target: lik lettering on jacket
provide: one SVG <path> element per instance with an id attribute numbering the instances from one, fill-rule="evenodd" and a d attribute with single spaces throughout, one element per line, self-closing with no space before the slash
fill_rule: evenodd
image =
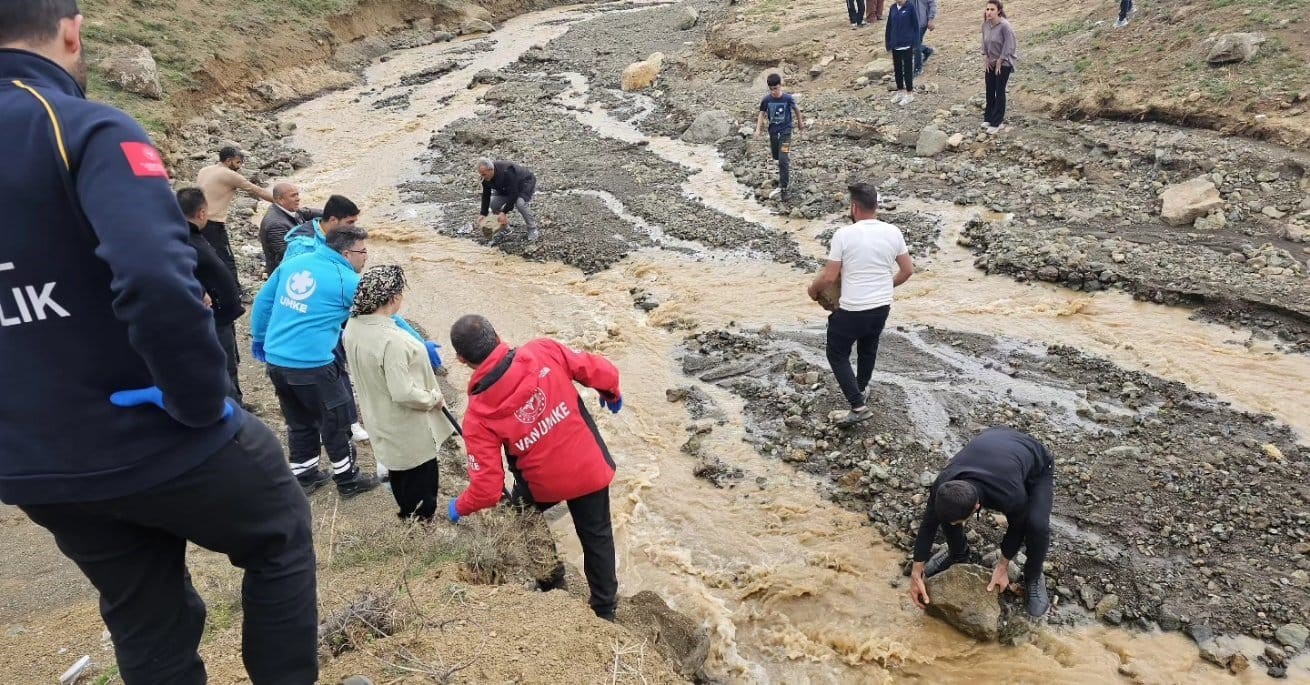
<path id="1" fill-rule="evenodd" d="M 29 285 L 11 288 L 13 309 L 8 308 L 9 302 L 0 298 L 0 327 L 10 327 L 48 319 L 51 314 L 61 318 L 71 317 L 69 312 L 51 297 L 57 282 L 47 282 L 40 286 L 39 291 L 37 286 Z M 2 262 L 0 266 L 0 272 L 17 270 L 12 262 Z"/>

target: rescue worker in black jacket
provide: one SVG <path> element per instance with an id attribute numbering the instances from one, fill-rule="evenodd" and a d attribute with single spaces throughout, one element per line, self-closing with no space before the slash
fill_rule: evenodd
<path id="1" fill-rule="evenodd" d="M 527 240 L 535 243 L 540 237 L 539 225 L 530 207 L 530 203 L 535 193 L 537 179 L 529 169 L 513 162 L 483 158 L 478 161 L 477 170 L 482 180 L 482 191 L 479 221 L 490 213 L 497 215 L 500 228 L 492 237 L 491 244 L 498 244 L 509 236 L 510 231 L 507 212 L 511 209 L 517 209 L 527 225 Z"/>
<path id="2" fill-rule="evenodd" d="M 1054 461 L 1043 445 L 1029 435 L 1007 428 L 993 428 L 981 433 L 956 454 L 939 475 L 930 492 L 915 544 L 910 586 L 910 598 L 921 608 L 930 602 L 924 580 L 969 557 L 969 549 L 963 526 L 968 517 L 983 508 L 1003 513 L 1008 521 L 1000 547 L 1000 556 L 987 589 L 1009 587 L 1008 565 L 1022 546 L 1026 547 L 1026 559 L 1023 570 L 1027 613 L 1034 618 L 1044 615 L 1050 606 L 1042 568 L 1049 548 L 1054 484 Z M 946 538 L 949 551 L 930 558 L 933 542 L 940 526 Z"/>
<path id="3" fill-rule="evenodd" d="M 235 321 L 246 312 L 241 300 L 241 290 L 238 282 L 216 250 L 201 232 L 208 222 L 207 204 L 203 191 L 197 188 L 184 188 L 177 192 L 178 204 L 188 223 L 189 231 L 188 241 L 196 251 L 198 263 L 196 275 L 209 299 L 217 336 L 226 356 L 226 368 L 230 379 L 229 396 L 244 408 L 242 392 L 239 383 L 238 373 L 240 361 L 236 335 Z"/>
<path id="4" fill-rule="evenodd" d="M 86 100 L 81 16 L 75 0 L 6 0 L 0 3 L 0 145 L 9 163 L 0 166 L 0 205 L 7 210 L 0 228 L 0 359 L 4 360 L 0 413 L 0 498 L 52 533 L 61 551 L 77 565 L 99 592 L 102 617 L 112 637 L 120 675 L 127 685 L 205 683 L 205 668 L 196 650 L 205 626 L 205 607 L 186 570 L 187 541 L 225 555 L 246 573 L 243 585 L 243 660 L 253 684 L 313 683 L 317 679 L 315 562 L 308 505 L 271 430 L 229 402 L 225 358 L 195 273 L 197 260 L 163 162 L 144 130 L 121 111 Z"/>

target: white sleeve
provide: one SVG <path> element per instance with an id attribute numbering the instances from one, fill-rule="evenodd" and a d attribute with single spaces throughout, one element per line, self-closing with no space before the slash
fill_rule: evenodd
<path id="1" fill-rule="evenodd" d="M 844 250 L 843 239 L 844 232 L 839 228 L 834 234 L 830 242 L 830 248 L 828 256 L 828 261 L 834 261 L 841 262 Z"/>
<path id="2" fill-rule="evenodd" d="M 895 234 L 895 241 L 897 250 L 895 255 L 898 257 L 902 255 L 908 254 L 908 248 L 903 235 L 899 228 L 897 228 Z"/>

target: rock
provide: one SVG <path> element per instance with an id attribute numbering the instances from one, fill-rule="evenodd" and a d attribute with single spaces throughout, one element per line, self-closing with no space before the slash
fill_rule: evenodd
<path id="1" fill-rule="evenodd" d="M 809 70 L 809 74 L 812 78 L 816 78 L 822 75 L 824 68 L 818 64 L 814 64 Z"/>
<path id="2" fill-rule="evenodd" d="M 689 617 L 671 609 L 655 592 L 641 591 L 631 597 L 621 597 L 617 613 L 618 623 L 639 636 L 647 639 L 647 644 L 651 644 L 666 658 L 675 665 L 680 675 L 689 680 L 701 681 L 705 678 L 704 667 L 710 649 L 710 638 L 708 630 Z"/>
<path id="3" fill-rule="evenodd" d="M 108 55 L 98 63 L 98 67 L 103 73 L 106 80 L 125 91 L 154 99 L 162 99 L 164 94 L 159 79 L 157 65 L 149 49 L 138 45 L 126 45 L 111 49 Z"/>
<path id="4" fill-rule="evenodd" d="M 1142 456 L 1143 452 L 1140 447 L 1132 445 L 1122 445 L 1104 450 L 1101 453 L 1104 457 L 1117 460 L 1138 459 Z"/>
<path id="5" fill-rule="evenodd" d="M 948 623 L 963 633 L 980 641 L 996 641 L 999 635 L 1000 606 L 995 592 L 987 592 L 986 587 L 991 575 L 988 569 L 974 564 L 955 564 L 943 572 L 926 580 L 927 588 L 931 601 L 927 606 L 927 613 Z"/>
<path id="6" fill-rule="evenodd" d="M 1264 206 L 1261 211 L 1262 214 L 1272 219 L 1276 220 L 1284 218 L 1286 214 L 1273 206 Z"/>
<path id="7" fill-rule="evenodd" d="M 947 144 L 950 149 L 958 149 L 963 144 L 964 138 L 963 134 L 959 133 L 955 133 L 948 138 Z"/>
<path id="8" fill-rule="evenodd" d="M 503 83 L 506 79 L 501 73 L 488 69 L 483 69 L 475 74 L 470 83 L 470 88 L 478 85 Z"/>
<path id="9" fill-rule="evenodd" d="M 456 37 L 456 34 L 446 31 L 436 31 L 433 35 L 434 42 L 448 42 L 452 40 Z"/>
<path id="10" fill-rule="evenodd" d="M 1275 639 L 1281 644 L 1298 650 L 1304 647 L 1307 640 L 1310 636 L 1310 629 L 1301 624 L 1289 623 L 1277 629 L 1274 634 Z"/>
<path id="11" fill-rule="evenodd" d="M 817 300 L 821 307 L 828 311 L 836 311 L 839 304 L 841 293 L 840 280 L 830 286 L 822 292 Z"/>
<path id="12" fill-rule="evenodd" d="M 479 19 L 472 18 L 464 21 L 459 28 L 459 33 L 462 35 L 485 33 L 491 33 L 495 31 L 495 27 L 489 22 Z"/>
<path id="13" fill-rule="evenodd" d="M 1206 59 L 1210 65 L 1219 65 L 1240 62 L 1248 60 L 1257 54 L 1260 45 L 1265 39 L 1261 34 L 1253 33 L 1233 33 L 1220 36 L 1212 45 Z"/>
<path id="14" fill-rule="evenodd" d="M 1097 618 L 1104 621 L 1109 619 L 1117 615 L 1121 616 L 1120 610 L 1121 602 L 1119 597 L 1114 594 L 1107 594 L 1097 602 L 1094 611 Z"/>
<path id="15" fill-rule="evenodd" d="M 1229 671 L 1234 675 L 1239 674 L 1245 671 L 1249 668 L 1249 662 L 1246 656 L 1241 653 L 1236 653 L 1230 658 L 1227 666 Z"/>
<path id="16" fill-rule="evenodd" d="M 713 110 L 700 113 L 690 126 L 683 133 L 681 137 L 683 141 L 692 143 L 711 144 L 732 134 L 732 126 L 730 118 L 727 112 L 722 110 Z"/>
<path id="17" fill-rule="evenodd" d="M 1194 228 L 1198 230 L 1205 230 L 1216 231 L 1224 228 L 1227 224 L 1226 215 L 1221 211 L 1216 210 L 1203 217 L 1197 218 L 1194 224 Z"/>
<path id="18" fill-rule="evenodd" d="M 696 26 L 699 20 L 699 11 L 692 7 L 685 5 L 678 10 L 677 21 L 675 25 L 678 30 L 688 30 Z"/>
<path id="19" fill-rule="evenodd" d="M 933 157 L 941 153 L 947 148 L 949 139 L 947 135 L 941 130 L 931 126 L 921 129 L 917 142 L 915 152 L 916 156 L 925 157 Z"/>
<path id="20" fill-rule="evenodd" d="M 1166 224 L 1173 226 L 1182 226 L 1192 224 L 1196 219 L 1222 207 L 1223 202 L 1213 182 L 1205 177 L 1199 177 L 1186 182 L 1169 186 L 1163 194 L 1161 215 Z"/>
<path id="21" fill-rule="evenodd" d="M 1051 265 L 1045 265 L 1037 270 L 1036 276 L 1040 280 L 1048 282 L 1055 282 L 1059 280 L 1060 273 L 1058 267 Z"/>
<path id="22" fill-rule="evenodd" d="M 655 81 L 659 74 L 664 56 L 662 53 L 656 52 L 651 55 L 645 60 L 631 64 L 623 70 L 621 81 L 621 89 L 628 92 L 649 88 Z"/>
<path id="23" fill-rule="evenodd" d="M 880 58 L 866 64 L 860 71 L 860 75 L 872 81 L 876 81 L 888 74 L 892 74 L 894 70 L 893 64 L 891 60 L 886 58 Z"/>

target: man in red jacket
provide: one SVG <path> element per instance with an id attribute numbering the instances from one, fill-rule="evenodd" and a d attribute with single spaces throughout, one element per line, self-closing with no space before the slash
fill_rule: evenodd
<path id="1" fill-rule="evenodd" d="M 511 501 L 544 510 L 566 501 L 584 552 L 584 570 L 590 589 L 590 605 L 598 617 L 613 621 L 617 604 L 617 578 L 608 491 L 616 467 L 594 422 L 584 406 L 573 382 L 598 390 L 601 406 L 617 414 L 622 406 L 618 369 L 603 357 L 573 350 L 551 339 L 537 339 L 513 349 L 501 341 L 491 323 L 480 315 L 465 315 L 452 326 L 450 339 L 460 362 L 475 369 L 469 383 L 469 401 L 462 427 L 468 456 L 469 487 L 446 508 L 451 522 L 501 502 L 504 485 L 502 451 L 515 480 Z M 560 564 L 551 580 L 540 584 L 543 589 L 563 586 L 564 567 Z"/>

